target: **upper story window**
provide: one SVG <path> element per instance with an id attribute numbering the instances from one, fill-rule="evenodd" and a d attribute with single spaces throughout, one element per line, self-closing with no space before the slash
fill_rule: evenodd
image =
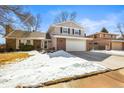
<path id="1" fill-rule="evenodd" d="M 81 31 L 82 30 L 76 29 L 75 28 L 73 33 L 76 35 L 81 35 Z"/>
<path id="2" fill-rule="evenodd" d="M 79 35 L 79 30 L 75 29 L 74 31 L 76 35 Z"/>
<path id="3" fill-rule="evenodd" d="M 60 33 L 63 34 L 68 34 L 77 35 L 81 35 L 81 30 L 77 29 L 71 29 L 67 27 L 60 27 Z"/>
<path id="4" fill-rule="evenodd" d="M 70 28 L 68 28 L 68 34 L 70 34 Z"/>
<path id="5" fill-rule="evenodd" d="M 72 34 L 74 34 L 74 29 L 72 29 Z"/>
<path id="6" fill-rule="evenodd" d="M 69 28 L 65 28 L 61 27 L 60 29 L 60 33 L 71 33 L 67 30 L 69 30 Z"/>
<path id="7" fill-rule="evenodd" d="M 62 33 L 62 26 L 60 29 L 60 33 Z"/>
<path id="8" fill-rule="evenodd" d="M 63 28 L 62 31 L 62 33 L 68 33 L 68 28 Z"/>

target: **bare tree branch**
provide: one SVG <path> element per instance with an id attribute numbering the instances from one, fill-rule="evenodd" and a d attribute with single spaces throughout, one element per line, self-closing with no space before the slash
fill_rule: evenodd
<path id="1" fill-rule="evenodd" d="M 75 21 L 77 14 L 76 12 L 72 12 L 70 15 L 70 19 L 71 21 Z"/>
<path id="2" fill-rule="evenodd" d="M 119 31 L 123 40 L 124 40 L 124 24 L 118 23 L 120 24 L 117 24 L 118 33 Z"/>
<path id="3" fill-rule="evenodd" d="M 30 19 L 29 17 L 28 20 L 27 19 L 25 23 L 26 25 L 29 30 L 30 31 L 34 31 L 32 32 L 37 31 L 38 31 L 41 25 L 41 15 L 37 14 L 36 16 L 30 15 Z"/>
<path id="4" fill-rule="evenodd" d="M 17 18 L 22 22 L 26 19 L 27 19 L 27 17 L 31 14 L 29 12 L 25 12 L 23 9 L 23 6 L 9 5 L 1 5 L 0 8 L 0 26 L 3 26 L 5 29 L 5 25 L 7 24 L 11 24 L 12 26 L 15 22 L 17 25 L 18 21 L 12 20 L 16 17 Z"/>
<path id="5" fill-rule="evenodd" d="M 76 12 L 68 13 L 67 11 L 63 11 L 61 12 L 55 17 L 54 22 L 54 23 L 58 23 L 70 20 L 71 21 L 75 21 L 75 20 L 77 16 Z"/>

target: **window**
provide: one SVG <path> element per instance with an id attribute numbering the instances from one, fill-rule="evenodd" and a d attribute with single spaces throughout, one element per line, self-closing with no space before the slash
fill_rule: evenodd
<path id="1" fill-rule="evenodd" d="M 79 30 L 79 35 L 81 35 L 81 30 Z"/>
<path id="2" fill-rule="evenodd" d="M 97 38 L 97 35 L 94 35 L 94 38 Z"/>
<path id="3" fill-rule="evenodd" d="M 63 28 L 62 31 L 64 33 L 68 33 L 68 28 Z"/>
<path id="4" fill-rule="evenodd" d="M 47 41 L 45 41 L 44 44 L 44 48 L 47 48 Z"/>
<path id="5" fill-rule="evenodd" d="M 27 40 L 26 44 L 29 45 L 31 44 L 30 40 Z"/>
<path id="6" fill-rule="evenodd" d="M 74 30 L 74 34 L 79 35 L 79 30 L 75 29 L 77 30 Z"/>
<path id="7" fill-rule="evenodd" d="M 62 26 L 60 29 L 60 33 L 62 33 Z"/>
<path id="8" fill-rule="evenodd" d="M 19 44 L 21 44 L 21 40 L 19 40 Z"/>
<path id="9" fill-rule="evenodd" d="M 72 29 L 72 34 L 74 34 L 74 29 Z"/>
<path id="10" fill-rule="evenodd" d="M 70 34 L 70 28 L 68 28 L 68 34 Z"/>

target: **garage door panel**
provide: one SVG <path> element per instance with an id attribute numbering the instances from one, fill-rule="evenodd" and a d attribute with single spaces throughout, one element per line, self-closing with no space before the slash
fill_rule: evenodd
<path id="1" fill-rule="evenodd" d="M 112 49 L 115 50 L 122 50 L 123 46 L 122 48 L 122 43 L 118 43 L 114 42 L 112 44 Z"/>
<path id="2" fill-rule="evenodd" d="M 85 51 L 86 49 L 86 40 L 80 40 L 70 39 L 66 39 L 66 51 Z"/>

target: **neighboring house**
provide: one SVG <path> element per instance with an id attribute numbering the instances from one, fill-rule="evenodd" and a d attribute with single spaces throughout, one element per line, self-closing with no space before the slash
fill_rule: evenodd
<path id="1" fill-rule="evenodd" d="M 6 47 L 9 51 L 9 49 L 15 50 L 19 50 L 19 47 L 21 43 L 26 44 L 30 44 L 34 46 L 34 49 L 38 50 L 43 49 L 52 49 L 50 48 L 57 50 L 62 50 L 60 49 L 67 51 L 84 51 L 88 50 L 87 42 L 90 40 L 91 40 L 91 38 L 87 38 L 85 37 L 84 28 L 78 24 L 74 22 L 70 21 L 65 21 L 67 22 L 64 22 L 52 25 L 53 26 L 50 26 L 47 33 L 37 32 L 30 32 L 17 30 L 15 31 L 8 25 L 6 28 L 6 37 L 5 35 L 6 41 Z"/>
<path id="2" fill-rule="evenodd" d="M 94 38 L 92 39 L 94 40 L 89 43 L 90 49 L 98 49 L 103 50 L 107 48 L 108 49 L 110 49 L 109 42 L 110 44 L 111 40 L 115 40 L 117 36 L 117 34 L 108 33 L 104 32 L 100 31 L 102 32 L 98 32 L 94 34 L 88 36 L 86 37 Z"/>

